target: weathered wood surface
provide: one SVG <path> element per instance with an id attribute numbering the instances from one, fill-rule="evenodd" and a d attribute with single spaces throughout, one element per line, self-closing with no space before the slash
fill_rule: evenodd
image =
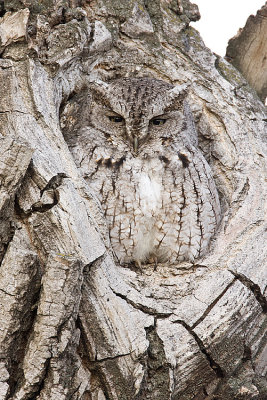
<path id="1" fill-rule="evenodd" d="M 232 38 L 229 40 L 226 52 L 226 59 L 230 62 L 242 73 L 249 83 L 256 91 L 264 103 L 267 96 L 267 43 L 266 39 L 267 33 L 267 2 L 255 15 L 250 15 L 244 27 L 240 29 L 238 33 Z"/>
<path id="2" fill-rule="evenodd" d="M 5 3 L 5 14 L 0 22 L 1 51 L 0 68 L 1 195 L 0 340 L 0 398 L 16 400 L 29 399 L 90 399 L 94 400 L 171 399 L 263 399 L 267 397 L 266 294 L 266 151 L 264 140 L 266 117 L 263 106 L 238 72 L 232 66 L 205 47 L 198 33 L 189 26 L 190 20 L 198 19 L 198 9 L 186 0 L 179 2 L 163 0 L 150 1 L 98 0 L 87 2 L 37 3 L 28 1 L 29 9 L 23 8 L 15 0 Z M 199 131 L 200 146 L 212 169 L 219 192 L 223 211 L 223 220 L 209 253 L 195 264 L 146 266 L 141 271 L 114 265 L 106 225 L 95 196 L 86 185 L 73 161 L 60 129 L 59 118 L 60 107 L 71 95 L 96 78 L 109 79 L 120 76 L 145 76 L 153 76 L 176 84 L 190 83 L 190 102 Z"/>

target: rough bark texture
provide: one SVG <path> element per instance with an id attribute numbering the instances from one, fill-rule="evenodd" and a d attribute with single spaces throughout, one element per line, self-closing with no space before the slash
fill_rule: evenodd
<path id="1" fill-rule="evenodd" d="M 227 60 L 229 61 L 242 73 L 249 83 L 256 91 L 264 103 L 267 96 L 267 43 L 266 39 L 267 35 L 267 3 L 257 12 L 256 16 L 251 15 L 248 19 L 245 26 L 238 33 L 238 34 L 229 41 L 226 53 Z"/>
<path id="2" fill-rule="evenodd" d="M 18 0 L 1 2 L 0 35 L 1 39 L 0 80 L 1 217 L 0 319 L 0 398 L 16 400 L 29 399 L 137 400 L 266 399 L 267 348 L 266 337 L 266 226 L 264 222 L 264 200 L 266 196 L 266 154 L 263 135 L 267 119 L 262 104 L 236 69 L 205 47 L 198 33 L 188 24 L 199 17 L 197 8 L 188 1 L 107 0 L 43 2 L 27 1 L 27 8 Z M 212 169 L 219 192 L 223 211 L 223 220 L 208 254 L 194 265 L 186 262 L 174 265 L 145 266 L 142 271 L 116 265 L 113 260 L 104 219 L 98 203 L 76 168 L 59 126 L 60 107 L 72 96 L 97 77 L 107 80 L 118 76 L 152 76 L 175 84 L 190 83 L 190 102 L 198 128 L 201 148 Z"/>

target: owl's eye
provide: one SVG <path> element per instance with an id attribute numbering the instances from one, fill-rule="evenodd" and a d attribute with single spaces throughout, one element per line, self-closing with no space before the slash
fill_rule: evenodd
<path id="1" fill-rule="evenodd" d="M 120 123 L 124 121 L 123 117 L 117 116 L 108 116 L 109 120 L 112 122 L 116 123 Z"/>
<path id="2" fill-rule="evenodd" d="M 166 121 L 166 119 L 161 118 L 157 118 L 152 120 L 152 124 L 155 125 L 159 126 L 160 125 L 164 125 Z"/>

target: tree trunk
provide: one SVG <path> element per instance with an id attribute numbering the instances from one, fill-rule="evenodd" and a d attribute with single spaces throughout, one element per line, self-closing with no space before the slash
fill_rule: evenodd
<path id="1" fill-rule="evenodd" d="M 0 23 L 1 74 L 0 89 L 1 194 L 0 341 L 0 398 L 16 400 L 32 399 L 135 400 L 267 399 L 266 290 L 266 227 L 264 215 L 266 153 L 263 138 L 266 116 L 263 105 L 236 69 L 206 48 L 199 35 L 189 24 L 199 17 L 197 7 L 188 1 L 153 0 L 112 0 L 27 2 L 28 8 L 21 8 L 21 1 L 9 0 L 2 7 Z M 74 162 L 60 128 L 59 117 L 62 107 L 92 81 L 99 78 L 105 81 L 124 76 L 151 76 L 175 84 L 190 83 L 189 100 L 198 130 L 200 147 L 211 168 L 219 192 L 223 216 L 221 224 L 208 253 L 194 263 L 182 262 L 176 265 L 146 265 L 139 269 L 121 266 L 114 262 L 105 220 L 98 202 Z"/>
<path id="2" fill-rule="evenodd" d="M 267 3 L 254 15 L 250 15 L 245 25 L 233 38 L 229 40 L 226 52 L 226 59 L 230 62 L 242 73 L 249 83 L 256 91 L 261 100 L 265 102 L 267 95 L 267 56 L 266 58 L 267 48 L 266 36 L 267 34 Z"/>

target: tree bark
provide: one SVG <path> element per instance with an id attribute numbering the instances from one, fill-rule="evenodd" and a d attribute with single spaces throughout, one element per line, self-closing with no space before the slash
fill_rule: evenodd
<path id="1" fill-rule="evenodd" d="M 1 149 L 0 170 L 1 241 L 0 292 L 0 398 L 13 400 L 42 399 L 124 400 L 263 399 L 267 398 L 266 287 L 266 223 L 264 218 L 266 191 L 266 150 L 263 137 L 267 119 L 263 105 L 238 71 L 224 60 L 206 48 L 197 31 L 189 23 L 199 17 L 197 7 L 188 1 L 150 0 L 108 0 L 43 2 L 27 1 L 27 8 L 18 1 L 5 1 L 0 22 L 1 53 L 0 114 Z M 60 111 L 72 97 L 97 78 L 104 80 L 125 76 L 152 76 L 175 84 L 190 83 L 189 100 L 198 129 L 200 146 L 212 169 L 220 197 L 223 213 L 221 225 L 208 253 L 196 263 L 183 262 L 176 265 L 143 266 L 142 271 L 117 265 L 114 261 L 104 217 L 95 195 L 86 184 L 72 158 L 59 124 Z"/>
<path id="2" fill-rule="evenodd" d="M 266 59 L 267 47 L 266 39 L 267 31 L 267 3 L 254 15 L 250 15 L 244 27 L 240 29 L 236 36 L 229 40 L 226 52 L 226 59 L 230 62 L 242 73 L 249 83 L 256 91 L 261 100 L 265 103 L 267 95 L 267 57 Z"/>

